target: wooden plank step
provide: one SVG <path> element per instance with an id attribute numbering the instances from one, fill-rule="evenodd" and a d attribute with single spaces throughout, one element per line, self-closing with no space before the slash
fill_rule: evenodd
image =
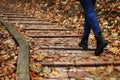
<path id="1" fill-rule="evenodd" d="M 68 48 L 78 47 L 78 43 L 80 42 L 80 38 L 39 38 L 35 39 L 35 40 L 37 44 L 37 45 L 41 45 L 42 47 L 46 46 L 44 47 L 48 46 L 57 47 L 62 47 L 60 46 L 65 47 L 70 47 Z M 91 48 L 91 45 L 89 45 L 89 48 Z M 89 43 L 88 42 L 88 44 L 89 44 Z M 94 46 L 94 45 L 93 44 L 93 46 Z"/>
<path id="2" fill-rule="evenodd" d="M 23 18 L 5 18 L 5 17 L 2 19 L 9 21 L 46 21 L 44 20 L 39 20 L 31 18 L 32 19 L 28 18 L 27 19 Z"/>
<path id="3" fill-rule="evenodd" d="M 51 23 L 45 22 L 42 21 L 33 23 L 31 22 L 25 22 L 27 21 L 23 22 L 25 21 L 21 22 L 14 22 L 10 21 L 10 23 L 8 20 L 9 23 L 14 24 L 18 24 L 19 25 L 23 24 L 34 25 L 55 25 L 55 23 Z"/>
<path id="4" fill-rule="evenodd" d="M 3 15 L 25 15 L 25 13 L 12 13 L 8 12 L 10 13 L 0 13 Z"/>
<path id="5" fill-rule="evenodd" d="M 48 24 L 50 25 L 46 24 L 48 25 L 43 24 L 39 25 L 33 25 L 25 24 L 24 26 L 25 28 L 29 28 L 42 29 L 47 29 L 47 28 L 51 29 L 55 28 L 54 29 L 60 28 L 64 29 L 64 27 L 60 27 L 56 24 L 52 25 L 54 24 Z"/>
<path id="6" fill-rule="evenodd" d="M 40 52 L 42 54 L 49 54 L 47 53 L 52 54 L 61 54 L 58 56 L 65 57 L 72 53 L 72 54 L 76 54 L 76 56 L 81 56 L 79 55 L 83 56 L 84 54 L 85 53 L 81 50 L 82 51 L 78 50 L 55 50 L 49 49 L 51 50 L 47 49 L 40 49 L 36 51 Z M 89 55 L 92 55 L 92 51 L 91 54 Z M 93 52 L 94 54 L 94 51 Z M 65 54 L 67 55 L 64 55 Z"/>
<path id="7" fill-rule="evenodd" d="M 23 12 L 13 11 L 0 11 L 1 14 L 5 14 L 3 13 L 8 14 L 6 13 L 11 14 L 25 14 Z"/>
<path id="8" fill-rule="evenodd" d="M 4 20 L 13 21 L 45 21 L 43 20 L 38 20 L 34 18 L 13 18 L 3 17 Z"/>
<path id="9" fill-rule="evenodd" d="M 70 48 L 66 47 L 67 48 L 59 47 L 50 47 L 48 46 L 44 47 L 46 46 L 42 47 L 40 45 L 39 49 L 47 50 L 45 49 L 54 50 L 77 50 L 82 51 L 83 49 L 78 47 L 74 48 Z M 90 48 L 85 51 L 95 51 L 95 47 L 94 49 L 90 49 Z"/>
<path id="10" fill-rule="evenodd" d="M 43 66 L 48 66 L 61 67 L 77 67 L 84 66 L 86 67 L 95 66 L 93 67 L 98 66 L 106 66 L 110 65 L 119 66 L 120 65 L 120 61 L 112 61 L 114 62 L 108 61 L 103 61 L 99 62 L 93 61 L 91 62 L 78 62 L 80 63 L 76 62 L 41 62 L 39 63 Z"/>
<path id="11" fill-rule="evenodd" d="M 65 37 L 80 37 L 82 36 L 78 35 L 77 31 L 76 33 L 72 33 L 72 32 L 68 30 L 69 31 L 65 30 L 67 31 L 59 31 L 61 32 L 55 31 L 51 31 L 45 30 L 47 31 L 42 31 L 36 30 L 38 31 L 32 30 L 30 32 L 30 30 L 26 32 L 27 37 L 28 36 L 32 36 L 35 37 L 33 36 L 42 37 L 49 37 L 53 38 L 51 37 L 58 38 L 62 37 L 60 38 Z"/>
<path id="12" fill-rule="evenodd" d="M 30 17 L 34 18 L 36 17 L 24 15 L 0 15 L 0 17 Z"/>
<path id="13" fill-rule="evenodd" d="M 38 31 L 36 30 L 43 31 L 67 31 L 67 29 L 56 28 L 55 30 L 54 28 L 52 29 L 53 28 L 49 29 L 51 28 L 43 29 L 44 28 L 40 29 L 30 28 L 22 28 L 22 30 L 27 30 L 32 31 L 30 30 L 34 31 L 32 30 Z"/>
<path id="14" fill-rule="evenodd" d="M 13 16 L 28 16 L 24 14 L 0 14 L 0 17 L 4 17 Z"/>
<path id="15" fill-rule="evenodd" d="M 76 36 L 78 35 L 74 36 L 76 35 L 72 36 L 67 36 L 69 35 L 65 36 L 66 35 L 62 36 L 29 36 L 27 37 L 36 38 L 72 38 L 70 37 L 74 38 L 79 37 L 83 37 L 81 36 Z"/>
<path id="16" fill-rule="evenodd" d="M 40 21 L 7 21 L 7 22 L 11 23 L 15 24 L 13 23 L 25 24 L 35 24 L 44 23 L 46 22 Z"/>
<path id="17" fill-rule="evenodd" d="M 3 17 L 7 17 L 7 18 L 36 18 L 31 16 L 3 16 Z M 1 16 L 2 17 L 2 16 Z"/>

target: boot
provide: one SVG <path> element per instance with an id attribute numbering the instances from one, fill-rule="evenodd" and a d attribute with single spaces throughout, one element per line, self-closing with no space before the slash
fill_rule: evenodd
<path id="1" fill-rule="evenodd" d="M 108 41 L 104 39 L 101 33 L 101 31 L 98 36 L 95 36 L 95 37 L 97 41 L 95 53 L 96 56 L 99 56 L 103 51 L 106 46 L 107 46 L 108 42 Z"/>
<path id="2" fill-rule="evenodd" d="M 79 46 L 83 48 L 85 50 L 89 49 L 88 48 L 88 36 L 83 36 L 82 40 L 81 41 L 78 45 Z"/>

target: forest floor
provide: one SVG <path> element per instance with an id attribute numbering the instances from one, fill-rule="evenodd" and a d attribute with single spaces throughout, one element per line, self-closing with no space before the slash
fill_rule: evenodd
<path id="1" fill-rule="evenodd" d="M 75 0 L 32 0 L 31 2 L 27 3 L 20 3 L 22 2 L 12 0 L 10 1 L 3 0 L 3 3 L 1 0 L 0 5 L 2 2 L 2 5 L 9 7 L 14 10 L 18 10 L 27 14 L 27 15 L 34 16 L 38 19 L 53 23 L 55 23 L 62 27 L 64 26 L 66 28 L 74 30 L 72 31 L 74 32 L 79 29 L 83 29 L 83 19 L 84 21 L 83 11 L 80 5 L 79 1 Z M 113 1 L 105 0 L 101 0 L 97 1 L 95 9 L 96 11 L 99 23 L 100 26 L 104 36 L 109 42 L 109 44 L 107 47 L 110 51 L 114 52 L 114 54 L 105 52 L 100 56 L 99 55 L 99 59 L 104 60 L 116 61 L 120 61 L 120 16 L 119 17 L 120 9 L 120 1 L 118 0 L 111 0 Z M 0 27 L 0 64 L 0 79 L 3 80 L 14 80 L 15 78 L 15 73 L 17 54 L 17 47 L 15 46 L 15 42 L 10 38 L 12 38 L 4 28 L 1 24 Z M 119 80 L 120 78 L 120 68 L 119 66 L 117 67 L 113 65 L 108 65 L 110 66 L 91 67 L 78 68 L 76 69 L 80 71 L 80 73 L 69 73 L 69 76 L 72 76 L 73 78 L 68 79 L 64 77 L 67 74 L 63 74 L 63 77 L 58 78 L 58 80 Z M 58 75 L 60 72 L 61 69 L 57 69 L 53 70 L 47 67 L 43 67 L 41 68 L 41 65 L 37 63 L 35 63 L 31 65 L 34 66 L 40 66 L 40 69 L 44 69 L 42 71 L 42 72 L 37 73 L 37 69 L 35 70 L 31 69 L 30 76 L 31 74 L 31 79 L 36 80 L 44 80 L 48 78 L 52 75 Z M 95 39 L 93 33 L 90 36 L 90 44 L 94 43 L 95 41 Z M 68 69 L 74 72 L 74 70 L 77 70 L 73 68 L 71 68 L 73 69 Z M 93 58 L 95 59 L 97 57 L 92 57 L 93 60 Z M 50 79 L 48 80 L 52 80 L 54 79 Z M 62 74 L 62 73 L 60 74 L 61 76 Z M 79 74 L 81 75 L 76 75 Z M 3 73 L 4 71 L 4 75 Z"/>

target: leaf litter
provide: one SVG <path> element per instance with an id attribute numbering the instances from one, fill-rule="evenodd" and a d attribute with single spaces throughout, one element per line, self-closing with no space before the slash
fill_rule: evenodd
<path id="1" fill-rule="evenodd" d="M 63 26 L 68 29 L 71 29 L 74 35 L 74 32 L 75 34 L 77 30 L 79 30 L 83 29 L 83 12 L 79 6 L 80 5 L 79 1 L 73 0 L 55 0 L 57 1 L 51 0 L 32 0 L 32 2 L 28 3 L 21 4 L 21 2 L 18 2 L 16 1 L 17 4 L 13 3 L 15 1 L 13 0 L 13 2 L 8 6 L 16 10 L 19 8 L 22 11 L 27 12 L 25 13 L 31 16 L 35 16 L 39 19 L 54 23 L 54 22 L 61 26 Z M 96 60 L 100 59 L 102 61 L 107 61 L 105 60 L 114 61 L 119 61 L 120 59 L 120 19 L 119 15 L 120 11 L 120 4 L 119 0 L 110 1 L 108 0 L 98 0 L 96 6 L 96 11 L 101 28 L 106 39 L 110 41 L 109 42 L 108 49 L 111 51 L 106 50 L 100 57 L 96 57 L 92 60 Z M 64 57 L 60 57 L 60 56 L 53 53 L 52 52 L 53 56 L 48 55 L 49 51 L 48 54 L 46 51 L 45 55 L 39 53 L 38 48 L 35 46 L 38 46 L 35 42 L 30 39 L 29 38 L 31 46 L 34 42 L 35 45 L 30 47 L 33 51 L 33 53 L 31 53 L 31 65 L 30 63 L 31 70 L 30 75 L 32 80 L 40 80 L 44 79 L 44 80 L 49 78 L 51 73 L 56 76 L 57 75 L 59 74 L 59 71 L 52 69 L 48 67 L 43 67 L 38 63 L 35 62 L 35 60 L 42 61 L 46 60 L 49 61 L 55 61 L 53 60 L 60 61 L 66 61 L 64 60 L 60 60 Z M 88 67 L 82 68 L 77 68 L 78 71 L 86 71 L 87 75 L 86 75 L 83 77 L 78 77 L 80 76 L 74 77 L 74 79 L 79 80 L 93 80 L 91 79 L 99 80 L 103 80 L 120 79 L 120 73 L 119 75 L 120 70 L 119 68 L 112 65 L 108 65 L 110 66 L 102 66 L 94 68 L 86 68 Z M 0 46 L 1 53 L 0 54 L 0 62 L 4 62 L 4 59 L 5 59 L 6 62 L 10 57 L 11 55 L 8 55 L 8 51 L 10 52 L 11 50 L 6 50 L 10 47 L 14 47 L 12 54 L 12 56 L 16 59 L 15 57 L 17 53 L 15 52 L 16 48 L 12 44 L 6 43 L 10 41 L 11 43 L 11 40 L 5 41 L 7 42 L 2 43 L 3 40 L 0 40 L 1 44 L 1 45 L 8 44 L 13 46 Z M 15 61 L 11 61 L 11 69 L 5 67 L 4 68 L 5 63 L 1 64 L 3 67 L 0 67 L 1 70 L 0 71 L 5 71 L 5 74 L 1 73 L 0 76 L 1 76 L 1 80 L 8 79 L 9 79 L 10 76 L 5 76 L 10 74 L 6 71 L 15 72 L 10 70 L 12 69 L 15 70 Z M 95 43 L 95 40 L 93 36 L 92 37 L 91 35 L 89 44 L 91 44 Z M 2 35 L 2 33 L 0 33 L 0 38 L 4 38 L 6 40 L 9 36 L 8 34 L 5 36 Z M 89 56 L 86 58 L 81 59 L 81 57 L 76 59 L 78 60 L 82 60 L 86 62 L 90 59 L 86 60 Z M 70 61 L 75 60 L 74 56 L 72 56 L 70 60 Z M 57 77 L 58 79 L 65 80 L 64 78 Z M 11 76 L 15 76 L 15 74 L 14 72 Z M 5 58 L 2 58 L 3 55 Z M 34 53 L 35 50 L 37 53 L 36 52 Z"/>

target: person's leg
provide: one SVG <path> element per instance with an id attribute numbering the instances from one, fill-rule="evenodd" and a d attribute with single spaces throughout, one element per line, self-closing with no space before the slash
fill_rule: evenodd
<path id="1" fill-rule="evenodd" d="M 93 6 L 95 6 L 96 2 L 96 0 L 92 0 Z"/>
<path id="2" fill-rule="evenodd" d="M 101 30 L 100 29 L 96 15 L 94 11 L 94 6 L 95 2 L 93 5 L 93 0 L 80 0 L 81 3 L 83 7 L 85 16 L 86 18 L 86 20 L 91 27 L 92 30 L 95 35 L 97 35 Z"/>
<path id="3" fill-rule="evenodd" d="M 86 14 L 85 16 L 85 20 L 84 27 L 84 31 L 83 36 L 89 36 L 91 29 L 91 27 L 87 20 Z M 94 5 L 95 7 L 96 0 L 92 0 L 93 7 Z M 84 6 L 83 5 L 85 5 L 81 3 L 83 7 L 84 9 Z"/>
<path id="4" fill-rule="evenodd" d="M 91 29 L 91 27 L 87 20 L 86 15 L 85 17 L 84 26 L 84 30 L 82 39 L 80 43 L 79 42 L 79 46 L 86 50 L 87 48 L 88 50 L 88 39 Z M 93 5 L 95 6 L 95 4 L 96 0 L 92 0 Z M 83 7 L 84 10 L 84 7 L 82 3 L 81 4 Z"/>
<path id="5" fill-rule="evenodd" d="M 92 6 L 96 3 L 93 4 L 93 2 L 92 4 L 93 0 L 80 0 L 81 3 L 83 7 L 86 18 L 87 21 L 89 25 L 90 25 L 93 32 L 97 41 L 97 47 L 95 51 L 95 54 L 96 56 L 102 53 L 104 48 L 104 46 L 105 48 L 108 43 L 102 36 L 100 28 L 98 22 L 96 15 L 94 11 L 94 6 Z"/>

